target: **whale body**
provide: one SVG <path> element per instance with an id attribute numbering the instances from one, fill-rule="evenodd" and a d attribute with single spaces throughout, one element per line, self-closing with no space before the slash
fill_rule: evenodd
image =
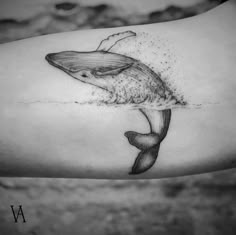
<path id="1" fill-rule="evenodd" d="M 110 103 L 117 104 L 125 104 L 129 103 L 136 104 L 141 104 L 147 102 L 159 105 L 161 104 L 184 105 L 184 101 L 178 99 L 157 73 L 140 61 L 131 57 L 108 51 L 119 41 L 129 37 L 136 36 L 135 32 L 129 31 L 112 35 L 102 41 L 96 51 L 81 52 L 77 51 L 64 51 L 56 53 L 51 53 L 46 55 L 46 60 L 53 66 L 58 68 L 77 80 L 97 87 L 106 90 L 111 94 Z M 161 110 L 150 110 L 143 108 L 139 108 L 140 112 L 146 117 L 150 127 L 150 133 L 144 134 L 138 133 L 134 131 L 128 131 L 124 134 L 127 138 L 129 143 L 140 150 L 137 156 L 129 174 L 139 174 L 144 172 L 151 168 L 156 161 L 160 147 L 161 142 L 163 141 L 167 134 L 171 118 L 171 111 L 168 107 Z"/>

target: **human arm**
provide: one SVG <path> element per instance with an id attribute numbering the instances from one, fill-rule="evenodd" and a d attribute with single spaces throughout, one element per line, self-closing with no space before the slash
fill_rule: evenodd
<path id="1" fill-rule="evenodd" d="M 1 45 L 0 50 L 0 94 L 1 98 L 0 105 L 0 175 L 5 176 L 66 177 L 97 178 L 157 178 L 198 173 L 234 167 L 236 154 L 235 144 L 236 136 L 236 126 L 234 122 L 236 112 L 235 95 L 235 56 L 236 52 L 234 27 L 235 3 L 229 2 L 205 14 L 179 21 L 159 24 L 100 30 L 82 31 L 39 37 Z M 128 175 L 136 158 L 141 151 L 135 146 L 130 144 L 125 134 L 128 130 L 143 133 L 150 133 L 148 122 L 139 110 L 130 108 L 126 105 L 115 106 L 92 102 L 105 92 L 89 84 L 82 82 L 48 63 L 45 59 L 46 54 L 64 51 L 95 51 L 101 41 L 111 35 L 127 31 L 135 32 L 143 44 L 130 37 L 126 44 L 122 42 L 112 51 L 121 54 L 127 53 L 133 58 L 138 59 L 145 64 L 149 63 L 155 71 L 162 70 L 161 80 L 171 82 L 170 86 L 177 89 L 177 93 L 183 96 L 186 103 L 170 109 L 172 113 L 168 131 L 160 146 L 155 164 L 145 172 L 135 175 Z M 154 123 L 156 117 L 154 113 Z"/>

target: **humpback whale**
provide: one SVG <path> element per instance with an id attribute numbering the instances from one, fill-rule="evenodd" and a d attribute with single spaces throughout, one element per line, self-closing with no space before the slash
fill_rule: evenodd
<path id="1" fill-rule="evenodd" d="M 174 104 L 183 104 L 174 94 L 173 92 L 161 78 L 161 77 L 150 68 L 139 60 L 131 57 L 110 51 L 112 47 L 122 40 L 129 37 L 134 37 L 137 35 L 132 31 L 125 31 L 125 32 L 114 34 L 101 41 L 101 42 L 95 51 L 65 51 L 47 54 L 45 58 L 50 64 L 66 73 L 72 77 L 80 81 L 108 91 L 111 95 L 110 103 L 117 104 L 125 104 L 130 103 L 139 105 L 145 102 L 154 103 L 170 101 Z M 151 168 L 156 161 L 160 147 L 161 142 L 163 141 L 167 134 L 171 118 L 171 109 L 169 108 L 158 110 L 143 108 L 138 109 L 148 121 L 150 128 L 150 132 L 144 134 L 133 131 L 128 131 L 123 134 L 127 137 L 129 143 L 140 150 L 136 158 L 129 174 L 139 174 L 144 172 Z"/>

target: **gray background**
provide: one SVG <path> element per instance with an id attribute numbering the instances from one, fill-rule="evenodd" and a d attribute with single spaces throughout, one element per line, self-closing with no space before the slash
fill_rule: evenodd
<path id="1" fill-rule="evenodd" d="M 38 235 L 43 234 L 94 234 L 111 235 L 128 234 L 189 235 L 218 235 L 222 234 L 229 235 L 236 233 L 236 174 L 235 170 L 192 176 L 157 180 L 142 180 L 130 181 L 63 179 L 0 178 L 0 234 Z M 58 1 L 42 0 L 38 1 L 26 0 L 0 0 L 0 42 L 2 43 L 39 35 L 89 28 L 98 28 L 159 22 L 187 17 L 202 13 L 217 5 L 222 1 L 181 0 L 177 1 L 151 0 L 128 0 L 124 1 L 106 0 L 87 0 L 69 2 L 62 4 Z M 27 223 L 22 224 L 21 220 L 15 225 L 10 205 L 22 205 Z"/>

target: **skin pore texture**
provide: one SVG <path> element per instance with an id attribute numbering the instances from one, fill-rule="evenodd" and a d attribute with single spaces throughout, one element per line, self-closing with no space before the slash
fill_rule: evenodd
<path id="1" fill-rule="evenodd" d="M 200 16 L 167 23 L 98 30 L 90 30 L 45 36 L 11 43 L 0 46 L 0 164 L 0 176 L 66 177 L 130 179 L 143 178 L 158 178 L 199 173 L 235 167 L 236 163 L 236 126 L 234 121 L 236 114 L 236 89 L 235 67 L 236 57 L 235 16 L 236 8 L 234 2 L 228 2 Z"/>

